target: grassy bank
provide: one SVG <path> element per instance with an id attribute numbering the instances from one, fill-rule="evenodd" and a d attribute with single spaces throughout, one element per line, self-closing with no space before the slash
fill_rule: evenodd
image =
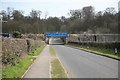
<path id="1" fill-rule="evenodd" d="M 43 45 L 39 48 L 32 52 L 35 52 L 30 55 L 27 55 L 26 57 L 22 59 L 17 63 L 16 62 L 15 66 L 9 66 L 11 65 L 5 66 L 2 68 L 2 78 L 21 78 L 22 76 L 28 68 L 33 62 L 35 59 L 36 58 L 32 56 L 36 56 L 40 54 L 44 48 L 45 46 L 45 44 Z"/>
<path id="2" fill-rule="evenodd" d="M 97 48 L 93 47 L 88 47 L 90 48 L 84 47 L 79 48 L 82 50 L 90 51 L 88 52 L 93 52 L 97 54 L 105 55 L 111 57 L 118 59 L 120 59 L 120 53 L 115 53 L 115 51 L 110 49 Z"/>
<path id="3" fill-rule="evenodd" d="M 51 65 L 51 70 L 52 68 L 51 72 L 52 70 L 51 77 L 52 78 L 66 78 L 67 80 L 67 76 L 65 72 L 63 66 L 62 68 L 61 64 L 57 58 L 55 54 L 55 52 L 52 46 L 50 46 L 51 60 L 52 58 Z"/>
<path id="4" fill-rule="evenodd" d="M 73 47 L 74 47 L 82 50 L 92 52 L 98 54 L 103 55 L 117 59 L 120 59 L 120 53 L 118 52 L 119 53 L 115 53 L 115 51 L 111 49 L 100 48 L 96 47 L 91 47 L 79 45 L 75 45 L 71 44 L 73 45 L 69 44 L 67 45 Z"/>

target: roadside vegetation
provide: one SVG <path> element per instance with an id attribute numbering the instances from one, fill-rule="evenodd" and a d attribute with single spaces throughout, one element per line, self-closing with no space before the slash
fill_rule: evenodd
<path id="1" fill-rule="evenodd" d="M 120 53 L 119 52 L 115 53 L 115 50 L 102 48 L 93 47 L 89 47 L 89 48 L 85 46 L 80 47 L 81 50 L 85 50 L 91 52 L 95 52 L 93 53 L 104 55 L 118 59 L 120 59 Z"/>
<path id="2" fill-rule="evenodd" d="M 40 54 L 46 45 L 44 42 L 43 45 L 35 50 L 33 51 L 32 51 L 31 55 L 34 56 L 36 56 Z"/>
<path id="3" fill-rule="evenodd" d="M 28 55 L 24 58 L 17 62 L 14 66 L 10 65 L 4 66 L 2 69 L 2 76 L 3 80 L 5 78 L 21 78 L 30 65 L 34 62 L 35 58 L 35 57 L 32 56 L 36 56 L 40 54 L 46 45 L 45 46 L 45 42 L 41 47 L 33 51 L 32 55 Z"/>
<path id="4" fill-rule="evenodd" d="M 55 54 L 54 48 L 51 46 L 50 45 L 50 49 L 51 59 L 51 78 L 53 78 L 53 80 L 56 78 L 66 78 L 64 79 L 68 80 L 67 75 L 65 72 L 65 71 L 61 64 L 57 58 Z"/>
<path id="5" fill-rule="evenodd" d="M 27 69 L 32 63 L 32 62 L 36 59 L 31 56 L 28 56 L 26 57 L 17 63 L 16 64 L 15 66 L 11 66 L 9 65 L 5 67 L 4 66 L 2 73 L 3 71 L 2 76 L 4 78 L 21 78 L 21 77 Z"/>
<path id="6" fill-rule="evenodd" d="M 67 44 L 70 46 L 74 48 L 76 48 L 86 51 L 92 52 L 98 54 L 103 55 L 117 59 L 120 59 L 120 52 L 115 53 L 115 50 L 111 49 L 100 48 L 96 47 L 91 47 L 80 45 L 71 45 Z"/>
<path id="7" fill-rule="evenodd" d="M 118 34 L 119 33 L 118 24 L 120 24 L 120 20 L 118 20 L 120 16 L 119 15 L 120 12 L 117 12 L 114 7 L 109 7 L 101 11 L 96 11 L 94 7 L 95 6 L 84 6 L 83 8 L 79 9 L 74 9 L 67 12 L 69 16 L 69 17 L 64 16 L 58 17 L 52 17 L 45 14 L 46 15 L 43 19 L 39 16 L 44 15 L 41 10 L 31 10 L 29 14 L 25 16 L 23 12 L 25 11 L 21 10 L 18 10 L 14 8 L 10 7 L 1 11 L 0 12 L 1 13 L 3 17 L 3 21 L 8 21 L 2 23 L 3 27 L 2 29 L 3 33 L 13 33 L 15 30 L 18 31 L 23 34 L 26 33 L 37 33 L 54 32 L 60 32 L 77 33 L 84 33 L 84 32 L 89 34 L 109 34 L 107 33 L 116 34 L 114 33 Z M 21 37 L 19 36 L 18 36 L 15 34 L 16 37 Z M 48 18 L 45 17 L 47 16 Z M 49 25 L 49 29 L 48 27 Z"/>

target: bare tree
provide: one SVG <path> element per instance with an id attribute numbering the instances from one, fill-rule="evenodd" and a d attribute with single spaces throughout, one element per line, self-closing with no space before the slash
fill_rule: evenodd
<path id="1" fill-rule="evenodd" d="M 7 8 L 7 12 L 8 20 L 10 20 L 11 19 L 13 10 L 15 9 L 9 7 Z"/>

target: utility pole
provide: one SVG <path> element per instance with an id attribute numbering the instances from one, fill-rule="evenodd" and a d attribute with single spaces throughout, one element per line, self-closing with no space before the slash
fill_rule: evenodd
<path id="1" fill-rule="evenodd" d="M 0 15 L 0 34 L 2 34 L 2 21 L 3 23 L 2 19 L 2 15 Z"/>
<path id="2" fill-rule="evenodd" d="M 2 15 L 0 15 L 0 35 L 1 33 L 0 40 L 0 74 L 2 74 L 2 37 L 1 39 L 2 35 Z M 2 75 L 0 75 L 0 79 L 2 79 Z"/>

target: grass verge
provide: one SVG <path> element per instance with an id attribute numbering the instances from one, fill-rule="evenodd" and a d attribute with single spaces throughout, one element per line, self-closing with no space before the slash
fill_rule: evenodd
<path id="1" fill-rule="evenodd" d="M 120 54 L 120 53 L 115 54 L 114 50 L 108 49 L 99 48 L 95 47 L 89 47 L 89 48 L 86 46 L 79 46 L 69 45 L 68 43 L 68 47 L 69 46 L 80 49 L 81 50 L 92 52 L 98 54 L 107 56 L 112 58 L 119 59 L 120 59 L 120 55 L 117 54 Z"/>
<path id="2" fill-rule="evenodd" d="M 98 54 L 104 55 L 107 56 L 118 59 L 120 59 L 120 56 L 115 54 L 114 50 L 109 49 L 105 49 L 93 48 L 94 47 L 90 48 L 83 47 L 79 49 L 91 52 Z"/>
<path id="3" fill-rule="evenodd" d="M 35 58 L 34 58 L 31 56 L 27 56 L 27 57 L 19 61 L 20 62 L 15 64 L 17 65 L 13 66 L 9 66 L 11 65 L 4 67 L 2 73 L 3 71 L 2 75 L 2 78 L 21 78 L 21 77 L 28 68 L 32 63 L 33 62 Z"/>
<path id="4" fill-rule="evenodd" d="M 28 68 L 33 62 L 35 59 L 36 58 L 32 56 L 36 56 L 40 54 L 46 45 L 47 44 L 43 44 L 42 46 L 34 51 L 32 52 L 35 52 L 30 55 L 28 55 L 17 63 L 16 64 L 15 66 L 11 66 L 9 65 L 2 68 L 2 78 L 21 78 L 22 76 Z"/>
<path id="5" fill-rule="evenodd" d="M 57 58 L 55 54 L 54 48 L 51 46 L 50 45 L 50 50 L 51 58 L 52 62 L 51 60 L 51 69 L 52 73 L 51 74 L 51 78 L 66 78 L 66 80 L 68 80 L 67 75 L 65 72 L 65 71 L 61 64 Z"/>
<path id="6" fill-rule="evenodd" d="M 40 54 L 45 47 L 46 45 L 44 42 L 43 45 L 35 50 L 31 53 L 32 56 L 36 56 Z"/>

